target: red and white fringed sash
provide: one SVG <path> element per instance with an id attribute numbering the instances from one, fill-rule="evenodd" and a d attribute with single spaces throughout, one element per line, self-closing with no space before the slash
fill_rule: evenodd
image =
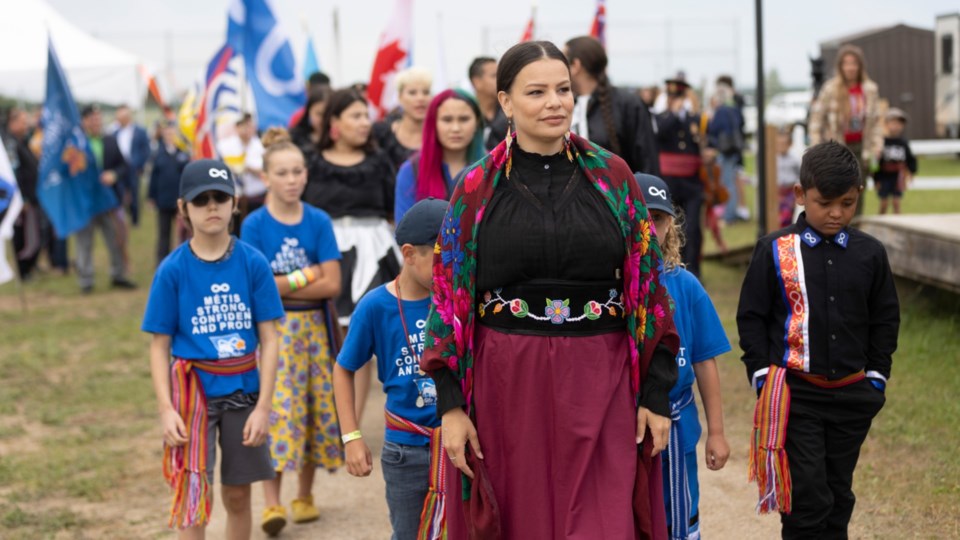
<path id="1" fill-rule="evenodd" d="M 446 539 L 445 503 L 446 481 L 446 463 L 447 459 L 442 440 L 442 431 L 440 427 L 434 428 L 424 427 L 409 421 L 385 409 L 386 424 L 389 429 L 423 435 L 430 439 L 430 471 L 429 490 L 424 502 L 420 523 L 417 540 L 435 540 Z"/>
<path id="2" fill-rule="evenodd" d="M 759 491 L 757 513 L 776 511 L 789 514 L 792 508 L 792 480 L 790 474 L 788 457 L 785 448 L 786 436 L 790 405 L 790 389 L 785 379 L 788 373 L 819 387 L 830 389 L 840 388 L 863 380 L 866 374 L 862 370 L 839 379 L 828 379 L 824 376 L 789 370 L 781 366 L 771 365 L 756 405 L 748 469 L 750 482 L 756 480 Z"/>
<path id="3" fill-rule="evenodd" d="M 172 528 L 185 528 L 205 525 L 209 519 L 212 506 L 212 491 L 206 472 L 207 448 L 210 443 L 207 439 L 207 400 L 197 370 L 219 375 L 237 375 L 258 369 L 256 352 L 244 356 L 217 361 L 204 361 L 175 358 L 171 365 L 171 394 L 173 406 L 184 422 L 187 430 L 187 443 L 183 446 L 170 446 L 164 443 L 163 476 L 174 491 L 168 526 Z"/>

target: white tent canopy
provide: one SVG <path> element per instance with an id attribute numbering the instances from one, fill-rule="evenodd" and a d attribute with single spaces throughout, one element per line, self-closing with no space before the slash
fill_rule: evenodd
<path id="1" fill-rule="evenodd" d="M 75 26 L 42 0 L 0 0 L 0 94 L 16 99 L 42 101 L 45 97 L 48 34 L 52 40 L 61 63 L 65 71 L 75 99 L 79 101 L 116 104 L 125 103 L 136 106 L 142 102 L 146 89 L 138 71 L 139 60 L 135 56 L 86 33 Z"/>

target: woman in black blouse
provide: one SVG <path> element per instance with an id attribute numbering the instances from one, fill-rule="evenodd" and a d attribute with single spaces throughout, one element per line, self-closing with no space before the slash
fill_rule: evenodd
<path id="1" fill-rule="evenodd" d="M 659 461 L 653 456 L 665 447 L 670 423 L 667 393 L 676 380 L 676 339 L 664 292 L 657 278 L 657 248 L 650 249 L 650 223 L 636 182 L 624 160 L 568 132 L 574 103 L 569 70 L 563 54 L 550 42 L 525 42 L 507 50 L 497 69 L 499 103 L 517 131 L 482 160 L 465 171 L 451 199 L 435 258 L 433 303 L 421 367 L 435 379 L 444 446 L 449 460 L 445 504 L 449 538 L 490 538 L 491 528 L 499 531 L 497 538 L 601 539 L 666 538 Z M 483 529 L 492 499 L 498 506 L 496 526 Z"/>
<path id="2" fill-rule="evenodd" d="M 340 324 L 346 327 L 357 302 L 366 292 L 394 279 L 399 273 L 400 255 L 393 236 L 393 229 L 389 222 L 394 204 L 396 171 L 384 154 L 376 150 L 372 138 L 367 103 L 355 89 L 344 89 L 332 94 L 324 112 L 318 148 L 310 160 L 307 186 L 303 194 L 304 201 L 327 212 L 332 219 L 337 242 L 343 258 L 341 262 L 342 291 L 336 303 Z M 360 389 L 369 388 L 370 368 L 358 372 Z M 366 394 L 362 389 L 357 395 L 357 416 L 361 417 Z"/>

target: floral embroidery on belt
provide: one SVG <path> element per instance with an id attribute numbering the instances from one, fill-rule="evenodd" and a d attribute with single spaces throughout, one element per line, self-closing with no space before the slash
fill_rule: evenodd
<path id="1" fill-rule="evenodd" d="M 520 298 L 506 299 L 501 296 L 502 289 L 495 289 L 492 293 L 488 291 L 483 294 L 483 302 L 478 307 L 480 317 L 485 317 L 492 306 L 492 314 L 499 314 L 504 308 L 508 308 L 513 316 L 520 318 L 529 318 L 558 325 L 571 322 L 578 322 L 584 320 L 599 320 L 605 313 L 615 317 L 623 315 L 623 299 L 621 293 L 615 289 L 609 289 L 609 298 L 603 303 L 595 300 L 591 300 L 584 304 L 582 314 L 571 317 L 570 299 L 556 299 L 546 298 L 546 305 L 543 316 L 530 311 L 529 303 Z"/>

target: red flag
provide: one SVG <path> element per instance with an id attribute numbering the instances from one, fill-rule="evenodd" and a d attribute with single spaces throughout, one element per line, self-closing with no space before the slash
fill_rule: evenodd
<path id="1" fill-rule="evenodd" d="M 525 42 L 534 40 L 535 24 L 535 17 L 536 9 L 535 5 L 532 9 L 530 18 L 528 21 L 523 34 L 519 42 Z"/>
<path id="2" fill-rule="evenodd" d="M 412 36 L 412 0 L 397 0 L 394 10 L 387 27 L 381 35 L 377 55 L 374 61 L 370 82 L 368 86 L 368 97 L 372 115 L 376 119 L 382 118 L 397 101 L 396 90 L 393 81 L 396 74 L 407 65 L 411 52 Z"/>
<path id="3" fill-rule="evenodd" d="M 605 0 L 597 0 L 597 10 L 590 31 L 589 35 L 595 38 L 605 47 L 605 19 L 606 15 L 605 8 Z"/>

